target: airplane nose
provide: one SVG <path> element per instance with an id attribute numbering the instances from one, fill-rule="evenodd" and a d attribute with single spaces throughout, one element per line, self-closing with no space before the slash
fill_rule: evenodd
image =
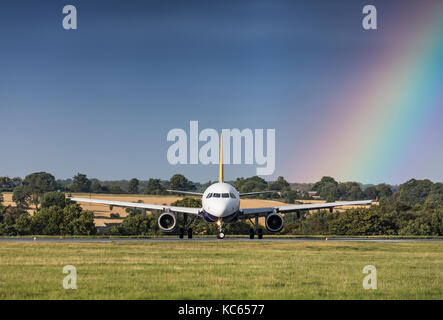
<path id="1" fill-rule="evenodd" d="M 220 202 L 218 203 L 212 208 L 211 208 L 213 212 L 216 216 L 222 217 L 227 215 L 230 213 L 229 210 L 229 204 L 224 202 Z"/>

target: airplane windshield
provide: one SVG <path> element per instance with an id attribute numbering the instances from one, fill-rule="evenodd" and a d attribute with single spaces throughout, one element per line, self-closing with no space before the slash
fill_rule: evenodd
<path id="1" fill-rule="evenodd" d="M 218 193 L 213 193 L 213 195 L 212 196 L 216 198 L 220 198 L 220 194 Z"/>
<path id="2" fill-rule="evenodd" d="M 224 198 L 229 198 L 229 193 L 223 193 L 222 196 Z"/>
<path id="3" fill-rule="evenodd" d="M 207 196 L 207 198 L 211 198 L 213 194 L 211 193 L 210 192 Z"/>
<path id="4" fill-rule="evenodd" d="M 230 197 L 232 198 L 236 198 L 234 194 L 232 193 L 230 193 Z"/>

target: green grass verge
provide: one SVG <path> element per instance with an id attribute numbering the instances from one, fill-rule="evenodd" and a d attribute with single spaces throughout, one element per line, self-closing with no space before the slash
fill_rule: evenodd
<path id="1" fill-rule="evenodd" d="M 138 242 L 79 243 L 46 243 L 37 241 L 30 243 L 0 242 L 0 299 L 443 299 L 443 243 L 383 243 L 337 242 L 200 242 L 149 243 Z M 78 275 L 77 290 L 65 290 L 62 286 L 64 275 L 61 269 L 68 264 L 76 266 Z M 374 290 L 366 290 L 361 286 L 364 276 L 362 272 L 364 265 L 373 265 L 377 268 L 378 288 Z"/>
<path id="2" fill-rule="evenodd" d="M 315 240 L 322 239 L 332 239 L 336 238 L 343 239 L 349 238 L 368 239 L 436 239 L 443 240 L 443 236 L 427 236 L 405 235 L 331 235 L 302 235 L 280 234 L 265 234 L 263 239 L 302 239 L 311 239 Z M 63 236 L 43 235 L 30 235 L 8 236 L 0 236 L 0 239 L 29 238 L 42 238 L 65 239 L 145 239 L 168 238 L 176 238 L 179 236 L 174 234 L 173 235 L 164 233 L 165 234 L 151 235 L 134 235 L 130 236 L 120 235 L 113 235 L 113 236 L 101 234 L 89 236 L 87 235 L 67 235 Z M 249 235 L 239 235 L 227 234 L 226 238 L 242 238 L 249 239 Z M 208 238 L 212 239 L 216 238 L 216 235 L 194 235 L 195 238 Z"/>

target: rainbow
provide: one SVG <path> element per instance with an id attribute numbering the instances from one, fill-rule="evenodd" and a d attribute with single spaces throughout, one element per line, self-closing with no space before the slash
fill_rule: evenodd
<path id="1" fill-rule="evenodd" d="M 366 66 L 360 83 L 350 83 L 346 85 L 346 92 L 341 93 L 338 98 L 333 100 L 335 105 L 333 118 L 340 120 L 335 124 L 323 128 L 311 150 L 306 151 L 310 159 L 309 168 L 303 175 L 320 178 L 324 174 L 330 175 L 341 181 L 355 180 L 365 183 L 401 183 L 411 178 L 424 178 L 429 170 L 443 170 L 443 164 L 438 162 L 443 160 L 443 94 L 443 6 L 441 2 L 439 7 L 430 7 L 415 13 L 413 22 L 409 21 L 388 35 L 386 40 L 389 45 L 384 49 L 382 57 L 372 65 Z M 430 130 L 440 135 L 440 139 L 433 139 L 430 143 L 423 134 Z M 439 146 L 425 145 L 440 140 Z M 292 180 L 301 181 L 296 173 Z M 404 32 L 407 27 L 407 39 Z M 434 150 L 432 155 L 429 150 Z"/>

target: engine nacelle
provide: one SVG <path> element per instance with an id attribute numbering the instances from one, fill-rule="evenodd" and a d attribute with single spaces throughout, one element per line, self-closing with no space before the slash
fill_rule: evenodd
<path id="1" fill-rule="evenodd" d="M 177 222 L 176 216 L 174 213 L 168 212 L 164 212 L 159 216 L 158 221 L 159 228 L 163 231 L 168 232 L 172 231 L 175 229 Z"/>
<path id="2" fill-rule="evenodd" d="M 282 230 L 284 223 L 283 217 L 279 214 L 274 211 L 274 212 L 267 215 L 266 218 L 266 227 L 268 231 L 273 232 L 278 232 Z"/>

